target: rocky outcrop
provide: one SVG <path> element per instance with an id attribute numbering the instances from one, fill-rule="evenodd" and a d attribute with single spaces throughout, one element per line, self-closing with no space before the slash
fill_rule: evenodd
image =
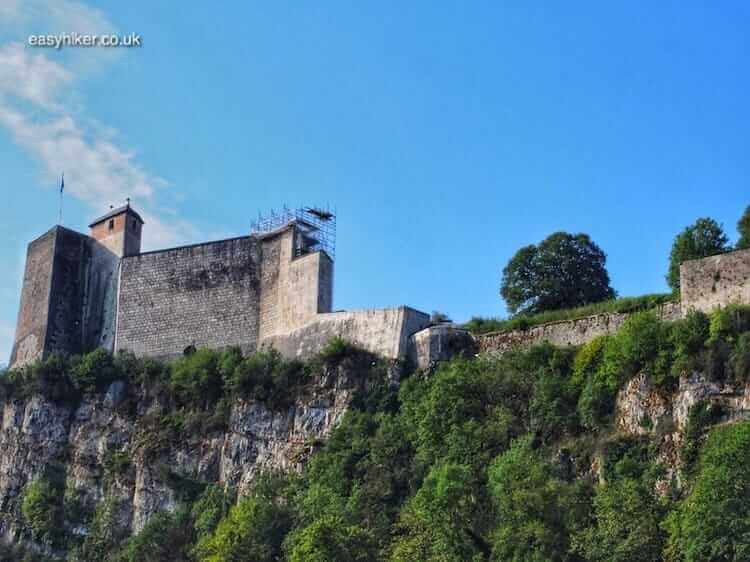
<path id="1" fill-rule="evenodd" d="M 355 392 L 368 384 L 367 377 L 345 361 L 338 367 L 323 370 L 301 389 L 290 405 L 274 409 L 263 403 L 238 399 L 231 404 L 219 427 L 196 430 L 183 429 L 179 434 L 168 430 L 168 419 L 188 413 L 167 408 L 144 388 L 129 388 L 121 381 L 113 383 L 106 392 L 86 396 L 76 405 L 57 404 L 38 395 L 22 400 L 6 399 L 0 402 L 2 425 L 0 432 L 0 535 L 7 541 L 17 541 L 21 532 L 20 505 L 24 487 L 52 465 L 59 467 L 64 473 L 66 498 L 75 498 L 85 512 L 91 513 L 105 501 L 114 506 L 116 519 L 124 533 L 138 532 L 155 512 L 174 509 L 180 500 L 180 482 L 216 482 L 245 490 L 261 471 L 299 471 L 308 457 L 329 434 L 345 413 Z M 67 530 L 80 534 L 88 533 L 85 523 Z"/>
<path id="2" fill-rule="evenodd" d="M 700 373 L 692 373 L 681 376 L 677 388 L 672 392 L 667 392 L 654 385 L 650 376 L 646 373 L 642 373 L 629 381 L 618 393 L 616 401 L 616 428 L 624 434 L 639 436 L 648 436 L 657 443 L 659 450 L 659 459 L 667 471 L 663 484 L 665 488 L 674 476 L 679 485 L 681 461 L 680 455 L 690 414 L 691 407 L 700 403 L 709 403 L 719 408 L 722 413 L 722 421 L 730 422 L 750 417 L 750 386 L 744 384 L 735 386 L 711 381 Z"/>

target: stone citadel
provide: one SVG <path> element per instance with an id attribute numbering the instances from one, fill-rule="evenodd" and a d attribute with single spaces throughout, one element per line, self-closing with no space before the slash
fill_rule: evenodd
<path id="1" fill-rule="evenodd" d="M 142 357 L 173 358 L 192 348 L 238 346 L 249 352 L 270 345 L 289 357 L 309 356 L 319 350 L 336 335 L 389 359 L 409 358 L 422 368 L 451 355 L 468 344 L 480 352 L 501 353 L 513 347 L 548 341 L 557 345 L 580 345 L 597 336 L 617 330 L 628 314 L 606 313 L 575 320 L 550 323 L 523 330 L 481 335 L 474 338 L 453 324 L 431 324 L 429 316 L 410 307 L 333 312 L 334 249 L 329 231 L 336 218 L 329 212 L 311 208 L 287 211 L 255 224 L 250 235 L 150 252 L 140 252 L 144 221 L 129 204 L 113 210 L 91 223 L 88 235 L 57 225 L 28 245 L 20 308 L 10 365 L 18 367 L 53 353 L 77 354 L 101 347 L 111 350 L 129 350 Z M 676 319 L 692 308 L 705 311 L 732 303 L 750 304 L 750 250 L 740 250 L 681 264 L 681 302 L 664 305 L 657 311 L 663 319 Z"/>
<path id="2" fill-rule="evenodd" d="M 405 356 L 408 336 L 428 325 L 429 316 L 405 306 L 388 309 L 332 312 L 334 264 L 326 228 L 336 218 L 329 212 L 311 208 L 287 211 L 261 223 L 250 235 L 150 252 L 140 252 L 144 220 L 129 204 L 113 210 L 92 222 L 88 236 L 58 225 L 29 244 L 11 365 L 19 366 L 55 353 L 77 354 L 101 347 L 113 350 L 127 349 L 141 356 L 172 358 L 190 348 L 239 346 L 249 352 L 267 344 L 291 357 L 317 352 L 331 337 L 341 336 L 385 357 L 397 358 Z"/>

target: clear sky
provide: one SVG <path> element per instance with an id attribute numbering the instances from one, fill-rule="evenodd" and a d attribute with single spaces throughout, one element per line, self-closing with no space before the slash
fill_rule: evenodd
<path id="1" fill-rule="evenodd" d="M 500 270 L 515 251 L 559 229 L 589 233 L 606 252 L 614 288 L 623 296 L 662 291 L 671 241 L 678 231 L 702 215 L 722 221 L 731 239 L 736 239 L 735 223 L 750 200 L 750 72 L 750 6 L 745 2 L 266 2 L 195 2 L 32 0 L 0 0 L 0 258 L 5 266 L 0 279 L 0 363 L 8 358 L 16 318 L 26 244 L 57 222 L 59 173 L 66 171 L 64 225 L 85 232 L 89 219 L 130 196 L 145 215 L 146 246 L 150 249 L 247 233 L 256 213 L 286 205 L 331 205 L 339 213 L 335 307 L 348 309 L 408 304 L 426 311 L 442 310 L 461 322 L 473 315 L 505 315 L 498 293 Z M 141 48 L 34 48 L 26 45 L 29 33 L 140 34 Z"/>

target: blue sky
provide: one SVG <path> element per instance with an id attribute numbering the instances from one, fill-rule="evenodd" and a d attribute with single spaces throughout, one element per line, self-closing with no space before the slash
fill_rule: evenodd
<path id="1" fill-rule="evenodd" d="M 16 318 L 26 243 L 56 223 L 59 172 L 66 172 L 65 226 L 84 231 L 89 219 L 129 196 L 146 215 L 146 245 L 149 249 L 247 233 L 253 216 L 281 205 L 330 204 L 339 212 L 335 308 L 359 308 L 408 304 L 427 311 L 442 310 L 457 319 L 506 313 L 497 291 L 501 268 L 520 246 L 538 241 L 555 230 L 586 231 L 606 251 L 613 285 L 622 296 L 662 291 L 671 241 L 678 231 L 701 215 L 715 217 L 735 240 L 735 223 L 750 200 L 750 110 L 746 99 L 750 85 L 750 7 L 744 2 L 516 3 L 486 2 L 225 2 L 210 8 L 203 2 L 161 3 L 145 1 L 83 3 L 71 0 L 0 0 L 0 163 L 3 204 L 0 208 L 0 256 L 6 268 L 0 279 L 0 363 L 8 357 Z M 29 33 L 140 33 L 145 44 L 139 49 L 65 48 L 58 51 L 25 46 Z"/>

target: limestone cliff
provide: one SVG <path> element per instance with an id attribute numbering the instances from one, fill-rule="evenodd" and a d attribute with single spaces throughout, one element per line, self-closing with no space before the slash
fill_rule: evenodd
<path id="1" fill-rule="evenodd" d="M 0 532 L 5 541 L 27 540 L 20 513 L 23 488 L 54 465 L 64 476 L 65 502 L 75 502 L 77 511 L 90 514 L 77 522 L 66 517 L 67 533 L 87 535 L 92 513 L 106 501 L 113 505 L 120 533 L 127 534 L 139 531 L 153 514 L 176 506 L 185 487 L 193 483 L 219 483 L 235 487 L 242 493 L 260 471 L 297 470 L 343 416 L 355 393 L 368 385 L 367 371 L 350 362 L 344 361 L 334 367 L 320 367 L 284 408 L 273 408 L 261 401 L 235 399 L 228 407 L 219 425 L 205 419 L 191 426 L 183 414 L 152 389 L 119 381 L 112 382 L 104 392 L 90 393 L 74 404 L 57 403 L 36 393 L 24 399 L 1 398 L 2 424 L 0 431 Z M 181 421 L 178 428 L 173 427 L 178 414 Z"/>

